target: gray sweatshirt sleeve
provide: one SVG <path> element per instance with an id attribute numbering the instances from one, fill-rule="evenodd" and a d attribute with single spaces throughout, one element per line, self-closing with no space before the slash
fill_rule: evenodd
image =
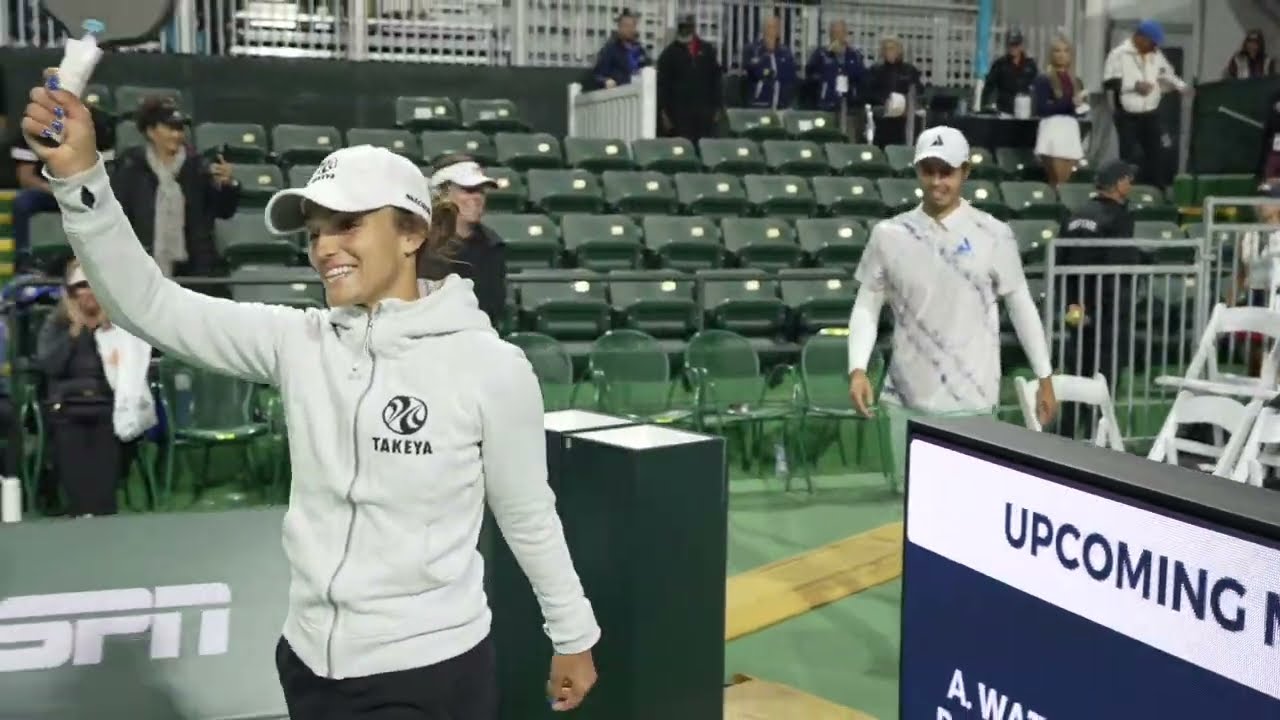
<path id="1" fill-rule="evenodd" d="M 289 308 L 236 302 L 212 297 L 189 290 L 166 278 L 141 245 L 112 190 L 102 159 L 93 168 L 64 180 L 45 174 L 62 212 L 64 229 L 94 292 L 114 323 L 165 352 L 188 362 L 256 383 L 277 384 L 279 339 L 288 323 L 301 321 L 303 312 Z"/>
<path id="2" fill-rule="evenodd" d="M 575 654 L 594 647 L 601 633 L 570 556 L 556 508 L 556 499 L 547 481 L 546 444 L 543 428 L 543 405 L 537 380 L 528 362 L 512 347 L 510 367 L 485 379 L 481 389 L 482 441 L 481 451 L 487 499 L 504 538 L 532 586 L 543 613 L 545 628 L 557 654 Z"/>

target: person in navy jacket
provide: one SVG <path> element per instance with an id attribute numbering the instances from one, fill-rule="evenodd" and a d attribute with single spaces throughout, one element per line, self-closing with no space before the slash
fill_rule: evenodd
<path id="1" fill-rule="evenodd" d="M 816 49 L 810 57 L 805 68 L 805 80 L 816 88 L 816 106 L 821 110 L 837 112 L 841 109 L 840 86 L 844 84 L 846 103 L 852 103 L 856 101 L 866 73 L 865 65 L 861 53 L 849 45 L 847 27 L 843 19 L 831 22 L 829 34 L 831 42 L 826 46 Z"/>
<path id="2" fill-rule="evenodd" d="M 775 14 L 765 18 L 761 39 L 748 46 L 744 53 L 743 65 L 747 81 L 747 106 L 755 108 L 783 109 L 791 106 L 798 80 L 795 58 L 790 48 L 780 41 L 780 19 Z"/>
<path id="3" fill-rule="evenodd" d="M 1052 44 L 1050 62 L 1044 73 L 1038 76 L 1032 86 L 1033 106 L 1039 121 L 1035 151 L 1045 168 L 1048 182 L 1053 187 L 1068 182 L 1077 165 L 1084 157 L 1082 138 L 1077 117 L 1087 109 L 1085 88 L 1082 81 L 1073 71 L 1073 49 L 1064 37 L 1057 37 Z"/>
<path id="4" fill-rule="evenodd" d="M 638 39 L 637 16 L 629 9 L 624 8 L 618 18 L 616 31 L 600 50 L 593 72 L 593 76 L 598 88 L 610 88 L 630 83 L 633 76 L 652 63 L 645 47 Z"/>

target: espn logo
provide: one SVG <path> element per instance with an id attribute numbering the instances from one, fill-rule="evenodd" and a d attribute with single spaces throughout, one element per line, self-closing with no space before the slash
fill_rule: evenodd
<path id="1" fill-rule="evenodd" d="M 200 608 L 197 653 L 203 657 L 228 653 L 231 589 L 224 583 L 201 584 L 20 596 L 0 600 L 0 673 L 55 668 L 70 663 L 77 666 L 96 665 L 103 661 L 104 640 L 109 636 L 126 636 L 150 633 L 150 658 L 155 659 L 179 658 L 181 654 L 183 610 Z"/>

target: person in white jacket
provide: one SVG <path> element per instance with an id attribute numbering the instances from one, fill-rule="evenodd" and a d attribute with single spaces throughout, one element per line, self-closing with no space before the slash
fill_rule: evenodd
<path id="1" fill-rule="evenodd" d="M 1137 26 L 1132 36 L 1110 51 L 1104 63 L 1104 87 L 1111 91 L 1115 99 L 1115 122 L 1121 159 L 1140 167 L 1138 180 L 1163 188 L 1167 184 L 1166 158 L 1174 146 L 1174 138 L 1164 124 L 1159 111 L 1163 93 L 1172 90 L 1188 94 L 1193 90 L 1176 72 L 1160 49 L 1164 41 L 1164 30 L 1157 21 L 1143 19 Z"/>
<path id="2" fill-rule="evenodd" d="M 291 567 L 290 606 L 275 656 L 290 718 L 400 718 L 490 720 L 497 717 L 495 662 L 478 540 L 485 499 L 536 593 L 554 649 L 547 692 L 554 710 L 576 708 L 596 680 L 591 651 L 601 632 L 574 568 L 547 483 L 540 387 L 524 355 L 494 333 L 468 282 L 454 275 L 421 285 L 415 275 L 418 254 L 436 252 L 452 236 L 456 207 L 428 205 L 428 182 L 412 161 L 366 145 L 333 152 L 304 187 L 280 192 L 267 205 L 267 227 L 276 233 L 308 232 L 310 260 L 323 279 L 330 310 L 302 310 L 209 298 L 169 281 L 142 248 L 111 190 L 87 109 L 48 72 L 46 85 L 32 89 L 21 130 L 43 163 L 74 252 L 113 321 L 169 354 L 253 382 L 280 386 L 287 420 L 293 480 L 282 536 Z M 54 148 L 39 141 L 61 131 L 62 143 Z"/>

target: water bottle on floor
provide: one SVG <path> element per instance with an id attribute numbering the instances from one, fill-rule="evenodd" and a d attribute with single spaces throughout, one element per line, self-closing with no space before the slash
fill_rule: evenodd
<path id="1" fill-rule="evenodd" d="M 787 478 L 789 473 L 785 446 L 781 441 L 774 444 L 775 456 L 775 477 L 782 479 Z"/>
<path id="2" fill-rule="evenodd" d="M 15 523 L 21 521 L 22 511 L 22 489 L 20 480 L 16 477 L 2 477 L 0 481 L 0 522 L 7 523 Z"/>

